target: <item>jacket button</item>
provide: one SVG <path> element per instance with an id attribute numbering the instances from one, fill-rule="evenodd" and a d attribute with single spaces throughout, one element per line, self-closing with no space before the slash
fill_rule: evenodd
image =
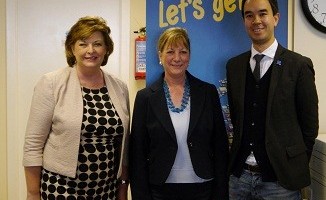
<path id="1" fill-rule="evenodd" d="M 189 142 L 189 146 L 192 147 L 193 147 L 193 146 L 192 142 Z"/>

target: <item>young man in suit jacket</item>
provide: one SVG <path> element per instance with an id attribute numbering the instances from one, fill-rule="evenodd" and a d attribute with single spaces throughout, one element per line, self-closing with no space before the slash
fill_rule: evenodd
<path id="1" fill-rule="evenodd" d="M 301 199 L 299 190 L 310 184 L 309 161 L 318 132 L 318 99 L 316 90 L 313 65 L 310 59 L 283 47 L 278 43 L 274 35 L 274 30 L 278 23 L 280 16 L 278 9 L 277 0 L 243 0 L 242 13 L 246 30 L 252 42 L 251 50 L 230 59 L 227 64 L 227 84 L 230 113 L 234 129 L 234 135 L 232 144 L 229 171 L 230 175 L 229 186 L 230 199 L 281 199 L 294 200 Z M 256 59 L 256 54 L 261 55 L 260 61 Z"/>

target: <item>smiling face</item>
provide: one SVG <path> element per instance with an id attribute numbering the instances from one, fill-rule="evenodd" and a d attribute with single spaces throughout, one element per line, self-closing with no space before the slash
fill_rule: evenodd
<path id="1" fill-rule="evenodd" d="M 190 53 L 189 51 L 182 42 L 179 42 L 175 44 L 166 45 L 160 53 L 159 51 L 159 57 L 164 69 L 166 78 L 167 77 L 176 78 L 185 76 L 185 71 L 187 70 L 189 63 L 190 57 Z"/>
<path id="2" fill-rule="evenodd" d="M 100 31 L 96 31 L 89 37 L 85 39 L 76 41 L 72 48 L 72 52 L 76 59 L 76 63 L 77 67 L 84 68 L 99 68 L 101 65 L 107 52 L 107 49 L 105 44 L 103 35 Z"/>
<path id="3" fill-rule="evenodd" d="M 177 79 L 184 80 L 186 73 L 185 73 L 188 67 L 190 59 L 190 41 L 186 29 L 179 27 L 174 27 L 166 29 L 159 38 L 158 43 L 158 53 L 161 64 L 162 63 L 165 73 L 165 79 L 172 79 L 176 80 Z"/>
<path id="4" fill-rule="evenodd" d="M 274 34 L 274 30 L 278 23 L 279 19 L 279 13 L 275 13 L 273 16 L 273 11 L 271 6 L 268 0 L 247 0 L 244 5 L 243 11 L 244 15 L 244 21 L 247 32 L 253 43 L 253 46 L 257 49 L 264 50 L 270 46 L 274 42 L 275 38 Z"/>

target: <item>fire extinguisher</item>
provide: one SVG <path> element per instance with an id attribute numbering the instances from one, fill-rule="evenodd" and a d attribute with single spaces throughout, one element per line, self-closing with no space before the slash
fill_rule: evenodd
<path id="1" fill-rule="evenodd" d="M 135 40 L 135 78 L 136 80 L 141 79 L 145 79 L 146 77 L 146 27 L 143 27 L 138 30 L 133 32 L 139 34 L 138 36 Z"/>

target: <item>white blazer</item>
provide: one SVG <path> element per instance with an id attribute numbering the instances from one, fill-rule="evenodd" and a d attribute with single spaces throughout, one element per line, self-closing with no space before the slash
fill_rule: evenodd
<path id="1" fill-rule="evenodd" d="M 76 68 L 66 67 L 43 75 L 35 87 L 28 121 L 26 131 L 24 147 L 23 162 L 23 166 L 41 166 L 50 171 L 69 177 L 75 178 L 78 158 L 83 110 L 83 100 L 80 83 L 77 75 Z M 120 80 L 104 71 L 103 71 L 105 82 L 109 92 L 109 95 L 122 121 L 124 131 L 120 163 L 118 173 L 119 178 L 122 173 L 122 166 L 128 166 L 128 159 L 129 123 L 129 94 L 126 84 Z"/>

